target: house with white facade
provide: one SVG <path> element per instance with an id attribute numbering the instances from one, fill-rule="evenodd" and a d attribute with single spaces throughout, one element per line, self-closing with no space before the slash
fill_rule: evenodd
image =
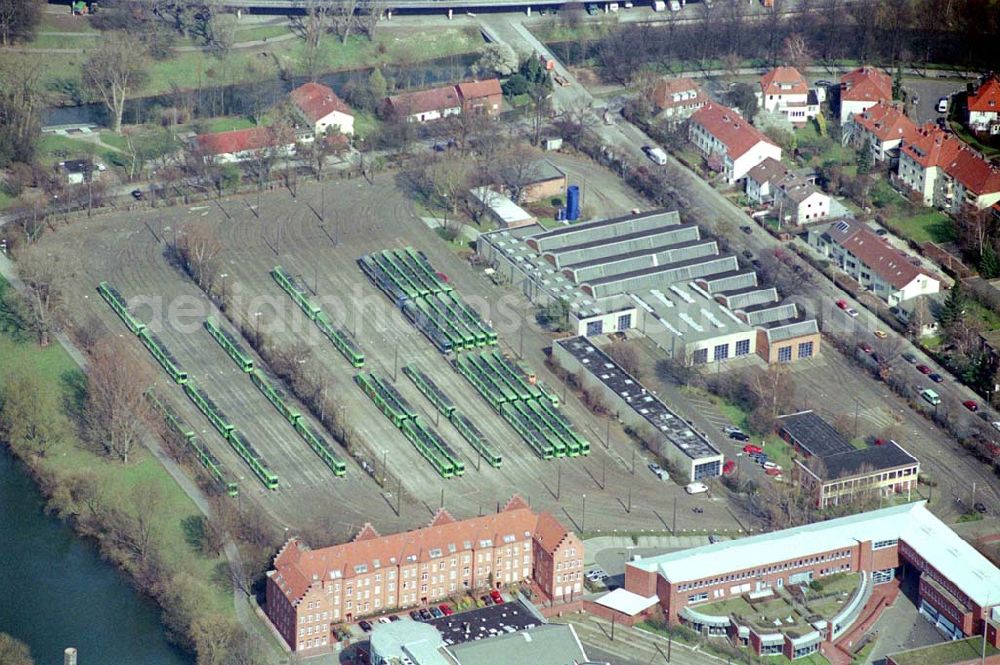
<path id="1" fill-rule="evenodd" d="M 841 220 L 824 229 L 819 227 L 810 230 L 808 234 L 809 244 L 836 263 L 838 267 L 854 279 L 864 288 L 870 290 L 893 307 L 901 302 L 918 296 L 936 293 L 940 290 L 940 280 L 922 268 L 917 259 L 894 247 L 858 220 Z"/>
<path id="2" fill-rule="evenodd" d="M 651 94 L 651 100 L 656 110 L 663 118 L 679 120 L 688 118 L 696 111 L 708 103 L 709 98 L 699 85 L 691 79 L 686 77 L 674 79 L 663 78 L 655 86 Z"/>
<path id="3" fill-rule="evenodd" d="M 841 125 L 845 125 L 852 115 L 860 113 L 870 108 L 879 102 L 892 100 L 892 81 L 890 76 L 881 70 L 868 66 L 863 66 L 845 74 L 840 79 L 840 87 L 839 96 Z"/>
<path id="4" fill-rule="evenodd" d="M 760 107 L 770 112 L 782 115 L 792 124 L 801 125 L 819 113 L 819 100 L 815 92 L 809 90 L 806 80 L 800 72 L 793 67 L 776 67 L 765 74 L 759 81 L 760 90 L 755 93 Z"/>
<path id="5" fill-rule="evenodd" d="M 830 214 L 830 196 L 818 189 L 815 184 L 794 173 L 788 173 L 785 177 L 773 184 L 774 200 L 773 206 L 777 211 L 780 227 L 788 224 L 801 225 L 827 219 Z"/>
<path id="6" fill-rule="evenodd" d="M 884 100 L 861 112 L 854 114 L 845 126 L 843 137 L 845 142 L 849 141 L 858 148 L 869 147 L 875 162 L 898 160 L 901 144 L 913 142 L 917 135 L 917 125 L 909 119 L 898 105 Z"/>
<path id="7" fill-rule="evenodd" d="M 299 112 L 309 123 L 315 137 L 327 135 L 328 130 L 348 135 L 353 134 L 354 117 L 346 103 L 341 100 L 332 89 L 327 86 L 313 82 L 308 82 L 291 91 L 290 98 L 292 103 Z"/>
<path id="8" fill-rule="evenodd" d="M 989 74 L 967 98 L 968 116 L 968 126 L 971 131 L 979 133 L 987 133 L 992 135 L 1000 134 L 1000 77 L 996 74 Z"/>
<path id="9" fill-rule="evenodd" d="M 781 160 L 781 149 L 733 109 L 710 102 L 691 116 L 689 127 L 689 139 L 710 163 L 717 160 L 727 183 L 732 184 L 743 179 L 752 168 L 769 157 L 776 160 Z"/>
<path id="10" fill-rule="evenodd" d="M 283 157 L 295 154 L 295 142 L 297 138 L 293 133 L 287 133 L 274 127 L 256 127 L 246 129 L 198 135 L 194 139 L 198 153 L 205 162 L 220 163 L 234 163 L 251 160 L 263 156 Z"/>
<path id="11" fill-rule="evenodd" d="M 779 161 L 772 158 L 767 158 L 749 170 L 746 177 L 745 192 L 749 200 L 755 204 L 769 204 L 774 201 L 773 187 L 772 183 L 779 181 L 788 173 L 787 167 Z"/>
<path id="12" fill-rule="evenodd" d="M 979 211 L 1000 203 L 1000 169 L 955 136 L 932 125 L 928 125 L 918 130 L 912 143 L 904 145 L 900 153 L 898 181 L 910 189 L 918 192 L 925 206 L 936 206 L 952 213 L 958 213 L 966 204 Z"/>

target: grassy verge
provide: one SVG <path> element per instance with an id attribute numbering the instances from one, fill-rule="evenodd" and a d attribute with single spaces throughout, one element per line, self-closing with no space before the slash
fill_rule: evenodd
<path id="1" fill-rule="evenodd" d="M 40 480 L 55 512 L 73 517 L 75 526 L 80 530 L 85 509 L 76 504 L 71 489 L 87 478 L 97 489 L 103 516 L 89 523 L 88 533 L 98 540 L 104 554 L 133 575 L 137 574 L 137 564 L 118 548 L 113 536 L 118 526 L 113 520 L 138 520 L 135 497 L 140 493 L 157 496 L 156 511 L 147 516 L 152 537 L 151 551 L 161 566 L 160 600 L 169 599 L 171 605 L 182 605 L 186 623 L 222 621 L 232 622 L 235 614 L 228 576 L 218 574 L 225 562 L 221 556 L 207 556 L 190 543 L 190 523 L 201 518 L 198 509 L 157 460 L 144 449 L 138 450 L 127 465 L 112 462 L 90 450 L 77 438 L 64 406 L 74 400 L 81 377 L 80 370 L 58 343 L 42 349 L 22 331 L 16 319 L 0 312 L 0 389 L 18 377 L 32 376 L 44 392 L 61 397 L 51 401 L 52 411 L 43 415 L 45 419 L 61 426 L 59 430 L 68 433 L 54 441 L 43 456 L 17 453 Z M 11 287 L 0 278 L 0 298 Z"/>
<path id="2" fill-rule="evenodd" d="M 889 225 L 904 237 L 919 243 L 929 241 L 937 243 L 951 242 L 956 236 L 953 222 L 945 213 L 935 210 L 931 210 L 915 215 L 909 215 L 902 211 L 897 211 L 890 215 L 887 220 Z"/>

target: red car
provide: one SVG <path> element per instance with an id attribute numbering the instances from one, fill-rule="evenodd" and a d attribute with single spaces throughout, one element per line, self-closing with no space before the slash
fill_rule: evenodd
<path id="1" fill-rule="evenodd" d="M 764 470 L 765 474 L 774 477 L 778 477 L 782 475 L 782 472 L 780 468 L 775 467 L 773 468 L 768 468 Z"/>
<path id="2" fill-rule="evenodd" d="M 490 596 L 497 605 L 505 603 L 499 591 L 493 590 L 490 594 Z"/>
<path id="3" fill-rule="evenodd" d="M 724 475 L 731 475 L 737 466 L 733 460 L 727 460 L 723 466 L 722 470 Z"/>
<path id="4" fill-rule="evenodd" d="M 979 409 L 979 406 L 975 401 L 971 400 L 967 400 L 962 403 L 969 411 L 976 413 Z"/>
<path id="5" fill-rule="evenodd" d="M 450 616 L 455 613 L 450 606 L 446 604 L 442 604 L 437 607 L 445 616 Z"/>
<path id="6" fill-rule="evenodd" d="M 885 445 L 888 441 L 884 438 L 876 438 L 874 441 L 874 445 L 879 446 Z"/>
<path id="7" fill-rule="evenodd" d="M 845 300 L 841 299 L 840 299 L 836 301 L 836 306 L 841 309 L 845 311 L 848 307 L 848 303 Z"/>
<path id="8" fill-rule="evenodd" d="M 928 375 L 932 373 L 932 369 L 924 364 L 916 365 L 916 368 L 921 374 Z"/>
<path id="9" fill-rule="evenodd" d="M 858 344 L 858 348 L 864 352 L 864 353 L 869 354 L 873 353 L 874 349 L 868 342 L 862 342 Z"/>
<path id="10" fill-rule="evenodd" d="M 764 452 L 763 451 L 762 447 L 752 444 L 747 444 L 742 449 L 744 453 L 753 454 Z"/>

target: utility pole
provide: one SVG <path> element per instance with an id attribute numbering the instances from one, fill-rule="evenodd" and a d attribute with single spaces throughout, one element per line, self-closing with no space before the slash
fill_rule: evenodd
<path id="1" fill-rule="evenodd" d="M 586 494 L 582 494 L 582 509 L 581 528 L 581 532 L 585 532 L 586 503 Z"/>
<path id="2" fill-rule="evenodd" d="M 398 345 L 394 349 L 394 362 L 393 377 L 393 381 L 396 382 L 397 380 L 398 355 Z"/>
<path id="3" fill-rule="evenodd" d="M 634 446 L 632 449 L 631 470 L 631 474 L 635 476 L 635 464 L 636 452 Z"/>
<path id="4" fill-rule="evenodd" d="M 611 420 L 609 416 L 606 425 L 606 437 L 605 441 L 606 443 L 606 449 L 610 449 L 610 430 Z"/>
<path id="5" fill-rule="evenodd" d="M 444 489 L 442 486 L 440 494 L 440 507 L 443 508 L 444 506 Z"/>
<path id="6" fill-rule="evenodd" d="M 673 502 L 673 508 L 672 531 L 672 535 L 676 535 L 676 528 L 677 506 L 677 498 L 675 495 Z"/>
<path id="7" fill-rule="evenodd" d="M 631 495 L 632 493 L 632 489 L 631 484 L 628 488 L 628 500 L 627 513 L 631 514 L 632 504 L 632 499 Z"/>
<path id="8" fill-rule="evenodd" d="M 601 488 L 602 490 L 606 489 L 606 457 L 602 461 L 602 477 Z"/>
<path id="9" fill-rule="evenodd" d="M 557 501 L 560 500 L 561 494 L 561 472 L 562 466 L 561 461 L 557 464 L 557 490 L 556 495 Z"/>
<path id="10" fill-rule="evenodd" d="M 398 518 L 400 515 L 401 505 L 401 475 L 398 479 L 397 492 L 397 501 L 396 512 Z"/>

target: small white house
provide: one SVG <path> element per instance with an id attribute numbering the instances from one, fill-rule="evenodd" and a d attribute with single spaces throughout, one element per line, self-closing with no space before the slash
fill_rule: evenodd
<path id="1" fill-rule="evenodd" d="M 781 225 L 789 224 L 800 225 L 823 220 L 830 216 L 830 197 L 816 188 L 814 184 L 795 174 L 789 173 L 781 180 L 774 184 L 774 205 Z"/>
<path id="2" fill-rule="evenodd" d="M 386 103 L 392 113 L 405 118 L 409 121 L 423 123 L 462 113 L 462 101 L 455 86 L 451 85 L 432 89 L 391 96 L 387 98 Z"/>
<path id="3" fill-rule="evenodd" d="M 223 163 L 236 163 L 251 160 L 265 154 L 269 154 L 277 157 L 295 155 L 295 136 L 284 137 L 274 127 L 255 127 L 253 128 L 199 135 L 194 138 L 201 156 L 206 162 Z"/>
<path id="4" fill-rule="evenodd" d="M 881 101 L 892 101 L 892 81 L 889 75 L 873 67 L 863 66 L 845 74 L 840 80 L 840 121 L 843 126 L 854 115 L 864 111 Z"/>
<path id="5" fill-rule="evenodd" d="M 714 103 L 709 103 L 694 113 L 691 117 L 689 125 L 689 138 L 694 145 L 711 164 L 715 160 L 719 160 L 719 166 L 727 183 L 732 184 L 743 179 L 752 168 L 766 159 L 770 158 L 781 161 L 781 149 L 734 110 Z"/>
<path id="6" fill-rule="evenodd" d="M 765 74 L 759 81 L 760 90 L 756 92 L 759 106 L 768 111 L 785 116 L 791 124 L 801 125 L 818 114 L 820 101 L 815 91 L 810 91 L 804 77 L 793 67 L 776 67 Z"/>
<path id="7" fill-rule="evenodd" d="M 341 100 L 331 88 L 314 82 L 308 82 L 290 92 L 290 99 L 298 110 L 309 122 L 315 137 L 326 135 L 328 131 L 335 131 L 344 134 L 353 134 L 354 117 L 346 103 Z"/>
<path id="8" fill-rule="evenodd" d="M 968 125 L 972 131 L 986 133 L 993 135 L 1000 134 L 1000 77 L 996 74 L 990 74 L 981 82 L 976 90 L 968 95 L 967 105 L 969 114 Z"/>

